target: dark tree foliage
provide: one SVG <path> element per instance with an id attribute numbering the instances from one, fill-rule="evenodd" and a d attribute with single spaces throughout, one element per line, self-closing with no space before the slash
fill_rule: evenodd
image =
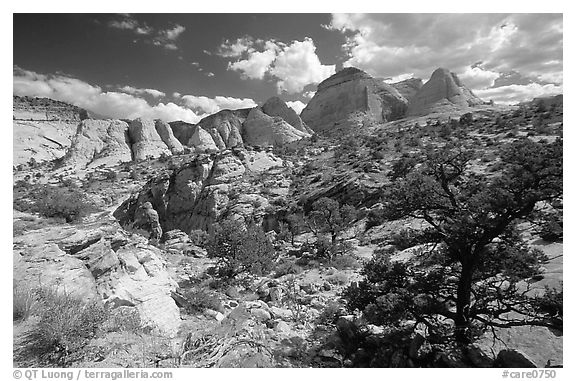
<path id="1" fill-rule="evenodd" d="M 550 322 L 537 306 L 526 283 L 520 281 L 536 274 L 542 255 L 523 244 L 515 229 L 517 222 L 531 213 L 538 202 L 554 200 L 562 196 L 562 140 L 547 143 L 521 139 L 505 146 L 498 152 L 503 165 L 500 173 L 487 175 L 469 170 L 473 153 L 456 146 L 427 151 L 425 162 L 384 191 L 386 218 L 391 220 L 407 217 L 411 217 L 427 221 L 437 236 L 435 248 L 422 254 L 421 265 L 412 267 L 390 263 L 385 257 L 376 259 L 366 266 L 364 272 L 365 280 L 346 292 L 351 307 L 363 310 L 374 322 L 388 324 L 407 319 L 425 323 L 432 332 L 440 332 L 447 327 L 438 319 L 439 315 L 452 321 L 456 342 L 467 343 L 474 339 L 477 328 L 529 325 L 558 326 L 558 322 Z"/>
<path id="2" fill-rule="evenodd" d="M 231 220 L 226 220 L 216 226 L 210 237 L 207 247 L 207 251 L 208 257 L 218 259 L 217 265 L 218 273 L 221 277 L 230 279 L 242 273 L 247 272 L 257 275 L 267 274 L 271 270 L 277 257 L 273 246 L 261 228 L 254 224 L 250 224 L 246 228 L 242 222 Z"/>
<path id="3" fill-rule="evenodd" d="M 336 243 L 338 237 L 341 233 L 352 225 L 356 217 L 356 211 L 354 207 L 346 204 L 340 205 L 337 201 L 327 197 L 323 197 L 313 203 L 312 210 L 309 214 L 307 220 L 308 226 L 313 232 L 317 236 L 323 233 L 329 234 L 332 244 Z"/>

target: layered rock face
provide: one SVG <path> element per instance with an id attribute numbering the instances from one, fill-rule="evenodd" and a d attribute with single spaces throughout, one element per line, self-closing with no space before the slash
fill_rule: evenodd
<path id="1" fill-rule="evenodd" d="M 302 120 L 298 114 L 283 101 L 278 97 L 272 97 L 266 101 L 262 107 L 262 111 L 267 115 L 274 117 L 281 117 L 285 121 L 298 130 L 306 133 L 313 134 L 313 132 Z"/>
<path id="2" fill-rule="evenodd" d="M 125 201 L 113 214 L 125 228 L 131 228 L 134 224 L 137 212 L 145 202 L 150 202 L 158 214 L 163 231 L 178 229 L 188 233 L 194 229 L 207 230 L 222 216 L 226 215 L 235 218 L 248 218 L 254 215 L 255 208 L 263 214 L 267 203 L 266 199 L 255 193 L 254 186 L 249 179 L 244 182 L 244 177 L 247 173 L 264 171 L 274 167 L 281 167 L 283 162 L 272 154 L 237 149 L 214 155 L 200 155 L 194 160 L 171 172 L 148 182 L 138 194 Z M 239 191 L 243 186 L 247 191 Z"/>
<path id="3" fill-rule="evenodd" d="M 93 168 L 101 165 L 112 166 L 124 162 L 128 162 L 132 160 L 132 153 L 128 136 L 128 123 L 117 120 L 85 120 L 80 123 L 76 134 L 73 138 L 71 147 L 68 152 L 64 160 L 64 164 L 76 167 L 88 167 Z"/>
<path id="4" fill-rule="evenodd" d="M 273 117 L 266 114 L 258 107 L 251 110 L 243 126 L 244 143 L 248 145 L 269 146 L 278 146 L 311 136 L 306 132 L 297 129 L 288 123 L 282 118 L 277 116 Z"/>
<path id="5" fill-rule="evenodd" d="M 177 285 L 168 272 L 160 250 L 148 244 L 146 238 L 130 235 L 123 231 L 116 221 L 102 215 L 96 222 L 73 226 L 52 226 L 30 231 L 14 239 L 14 280 L 18 286 L 31 288 L 42 287 L 77 297 L 86 300 L 100 300 L 114 308 L 121 306 L 135 309 L 145 324 L 151 326 L 163 334 L 174 336 L 177 332 L 181 321 L 179 310 L 171 296 Z"/>
<path id="6" fill-rule="evenodd" d="M 176 139 L 184 146 L 188 144 L 188 142 L 193 134 L 195 129 L 195 125 L 187 122 L 181 121 L 176 121 L 168 123 L 171 128 Z"/>
<path id="7" fill-rule="evenodd" d="M 132 145 L 133 156 L 134 160 L 145 160 L 149 157 L 155 158 L 163 155 L 170 155 L 171 153 L 166 144 L 156 130 L 155 124 L 152 120 L 148 120 L 139 118 L 138 119 L 131 121 L 129 127 L 129 134 Z"/>
<path id="8" fill-rule="evenodd" d="M 280 145 L 311 136 L 310 130 L 302 121 L 296 113 L 277 97 L 272 97 L 263 106 L 250 109 L 228 110 L 222 110 L 203 119 L 191 129 L 180 124 L 178 128 L 181 141 L 190 135 L 187 145 L 196 149 L 197 152 L 215 152 L 246 145 L 269 146 Z"/>
<path id="9" fill-rule="evenodd" d="M 66 103 L 44 98 L 36 98 L 13 96 L 13 165 L 25 164 L 32 159 L 37 162 L 49 161 L 63 157 L 72 143 L 72 139 L 76 132 L 78 124 L 89 116 L 85 110 Z"/>
<path id="10" fill-rule="evenodd" d="M 425 115 L 434 112 L 453 111 L 451 110 L 465 108 L 482 104 L 484 102 L 477 97 L 467 88 L 463 85 L 455 74 L 444 68 L 439 68 L 434 71 L 429 81 L 425 83 L 422 87 L 409 101 L 407 114 L 412 116 L 421 115 Z"/>
<path id="11" fill-rule="evenodd" d="M 161 139 L 168 148 L 173 154 L 179 154 L 183 153 L 184 149 L 182 145 L 179 140 L 175 137 L 171 128 L 169 124 L 161 120 L 155 120 L 155 127 L 157 132 Z"/>
<path id="12" fill-rule="evenodd" d="M 404 116 L 408 101 L 400 92 L 380 79 L 376 79 L 356 68 L 345 68 L 319 84 L 314 96 L 300 115 L 303 121 L 315 132 L 327 132 L 339 121 L 344 120 L 351 114 L 357 112 L 365 113 L 375 121 L 386 121 L 398 119 Z"/>
<path id="13" fill-rule="evenodd" d="M 86 119 L 79 124 L 76 134 L 72 139 L 71 146 L 63 161 L 64 166 L 68 166 L 76 168 L 94 168 L 103 165 L 107 167 L 134 160 L 143 160 L 149 157 L 156 158 L 163 154 L 168 155 L 183 153 L 184 148 L 175 137 L 169 125 L 165 122 L 142 119 L 134 120 L 129 123 L 118 120 L 96 120 Z"/>

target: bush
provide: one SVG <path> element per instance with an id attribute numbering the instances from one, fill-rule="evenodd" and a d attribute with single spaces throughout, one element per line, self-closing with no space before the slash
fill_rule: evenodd
<path id="1" fill-rule="evenodd" d="M 197 246 L 204 247 L 208 244 L 209 238 L 209 234 L 202 230 L 193 230 L 189 233 L 189 237 L 192 243 Z"/>
<path id="2" fill-rule="evenodd" d="M 114 309 L 110 312 L 109 318 L 104 325 L 107 331 L 112 332 L 124 332 L 139 333 L 142 329 L 142 322 L 139 313 L 136 308 L 132 307 L 125 306 L 121 306 Z"/>
<path id="3" fill-rule="evenodd" d="M 295 275 L 299 274 L 303 271 L 302 267 L 301 267 L 293 261 L 284 261 L 276 267 L 274 276 L 277 278 L 289 274 Z"/>
<path id="4" fill-rule="evenodd" d="M 395 246 L 400 250 L 404 250 L 411 247 L 427 242 L 425 232 L 407 228 L 408 229 L 403 229 L 395 233 L 390 237 L 391 243 Z"/>
<path id="5" fill-rule="evenodd" d="M 219 277 L 231 279 L 240 274 L 246 272 L 256 275 L 262 275 L 267 273 L 273 268 L 276 255 L 273 245 L 266 236 L 261 227 L 251 224 L 246 228 L 242 222 L 231 220 L 227 220 L 216 226 L 210 238 L 207 248 L 208 258 L 218 258 L 217 268 Z"/>
<path id="6" fill-rule="evenodd" d="M 13 284 L 13 321 L 21 321 L 25 320 L 30 316 L 34 303 L 34 293 L 29 287 Z"/>
<path id="7" fill-rule="evenodd" d="M 28 348 L 43 361 L 61 366 L 67 366 L 96 333 L 107 318 L 107 313 L 103 306 L 96 302 L 85 302 L 68 294 L 64 294 L 52 289 L 39 289 L 37 293 L 37 307 L 35 311 L 39 316 L 39 322 L 29 338 Z"/>
<path id="8" fill-rule="evenodd" d="M 87 201 L 85 193 L 72 186 L 58 187 L 47 185 L 38 185 L 28 189 L 15 188 L 14 205 L 15 209 L 20 211 L 38 213 L 44 217 L 55 218 L 64 218 L 68 223 L 73 222 L 88 214 L 97 210 L 93 204 Z"/>
<path id="9" fill-rule="evenodd" d="M 220 298 L 213 292 L 211 292 L 201 289 L 192 289 L 186 291 L 183 295 L 187 302 L 185 308 L 188 313 L 193 313 L 202 312 L 209 309 L 222 312 L 223 307 L 222 306 Z"/>

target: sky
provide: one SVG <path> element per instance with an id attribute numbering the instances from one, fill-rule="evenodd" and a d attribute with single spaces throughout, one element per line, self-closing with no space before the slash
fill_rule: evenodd
<path id="1" fill-rule="evenodd" d="M 320 13 L 302 14 L 164 14 L 13 14 L 13 95 L 46 97 L 71 103 L 104 117 L 125 118 L 148 117 L 167 121 L 180 120 L 196 123 L 203 117 L 221 110 L 250 107 L 263 103 L 272 96 L 279 96 L 299 113 L 313 95 L 318 83 L 345 67 L 353 66 L 391 82 L 416 77 L 427 80 L 435 68 L 444 67 L 456 73 L 464 84 L 485 100 L 511 104 L 563 92 L 563 14 L 324 14 Z"/>

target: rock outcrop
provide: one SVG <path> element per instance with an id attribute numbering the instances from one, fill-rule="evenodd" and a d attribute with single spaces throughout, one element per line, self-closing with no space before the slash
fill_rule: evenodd
<path id="1" fill-rule="evenodd" d="M 407 114 L 412 116 L 421 115 L 425 115 L 434 112 L 443 112 L 463 109 L 473 106 L 479 105 L 484 102 L 474 95 L 470 89 L 466 88 L 455 74 L 444 68 L 439 68 L 434 71 L 429 81 L 425 83 L 417 93 L 410 99 Z"/>
<path id="2" fill-rule="evenodd" d="M 144 323 L 164 334 L 171 336 L 176 334 L 181 321 L 179 310 L 171 296 L 177 285 L 170 276 L 160 250 L 148 244 L 145 238 L 128 234 L 120 228 L 117 222 L 101 215 L 95 222 L 74 226 L 51 226 L 27 232 L 14 238 L 14 281 L 17 286 L 30 288 L 43 287 L 78 297 L 84 300 L 101 300 L 112 307 L 127 306 L 135 309 Z"/>
<path id="3" fill-rule="evenodd" d="M 175 121 L 169 123 L 175 137 L 183 146 L 187 145 L 195 130 L 195 124 L 188 123 L 183 121 Z"/>
<path id="4" fill-rule="evenodd" d="M 242 138 L 243 123 L 244 123 L 251 109 L 240 109 L 236 110 L 222 110 L 212 115 L 203 118 L 198 124 L 199 127 L 210 133 L 215 144 L 220 150 L 233 147 L 242 146 L 244 142 Z"/>
<path id="5" fill-rule="evenodd" d="M 243 126 L 243 138 L 245 144 L 255 146 L 279 146 L 310 136 L 310 134 L 297 129 L 280 117 L 272 117 L 266 114 L 258 107 L 251 110 Z"/>
<path id="6" fill-rule="evenodd" d="M 196 152 L 204 153 L 207 152 L 215 152 L 219 151 L 219 148 L 214 141 L 211 134 L 199 126 L 196 125 L 194 133 L 188 142 L 188 146 L 195 148 Z"/>
<path id="7" fill-rule="evenodd" d="M 169 124 L 161 120 L 155 120 L 155 127 L 157 132 L 161 139 L 168 148 L 173 154 L 179 154 L 183 153 L 184 149 L 182 145 L 179 140 L 175 137 L 171 128 Z"/>
<path id="8" fill-rule="evenodd" d="M 49 161 L 63 157 L 72 143 L 72 139 L 76 132 L 79 123 L 88 117 L 87 111 L 69 104 L 45 98 L 36 98 L 13 96 L 13 162 L 15 166 L 28 163 L 29 161 L 40 162 Z"/>
<path id="9" fill-rule="evenodd" d="M 262 111 L 266 114 L 272 117 L 281 117 L 285 121 L 291 125 L 298 130 L 306 133 L 313 134 L 313 132 L 302 120 L 298 114 L 283 101 L 278 97 L 272 97 L 266 101 L 262 107 Z"/>
<path id="10" fill-rule="evenodd" d="M 129 127 L 129 134 L 132 147 L 133 156 L 134 160 L 145 160 L 150 157 L 156 158 L 162 155 L 170 155 L 171 152 L 156 130 L 154 121 L 146 119 L 139 118 L 130 122 Z"/>
<path id="11" fill-rule="evenodd" d="M 314 96 L 300 115 L 303 121 L 315 132 L 328 132 L 338 122 L 346 119 L 352 114 L 356 112 L 364 113 L 375 121 L 386 121 L 398 119 L 404 116 L 408 102 L 397 89 L 380 79 L 376 79 L 356 68 L 350 67 L 342 70 L 320 83 Z"/>
<path id="12" fill-rule="evenodd" d="M 94 168 L 101 165 L 112 166 L 124 162 L 129 162 L 133 159 L 128 136 L 128 123 L 118 120 L 84 120 L 79 125 L 76 135 L 73 137 L 71 146 L 63 162 L 67 166 L 83 168 L 89 167 Z"/>
<path id="13" fill-rule="evenodd" d="M 186 233 L 198 229 L 208 231 L 219 218 L 226 215 L 236 219 L 249 218 L 255 215 L 263 216 L 268 203 L 265 198 L 257 195 L 257 191 L 249 178 L 245 179 L 246 173 L 258 173 L 274 167 L 282 167 L 282 161 L 271 154 L 260 152 L 237 150 L 208 155 L 201 155 L 194 160 L 169 173 L 149 181 L 138 194 L 125 201 L 113 214 L 126 229 L 132 229 L 136 222 L 138 210 L 148 201 L 158 213 L 161 226 L 164 231 L 178 229 Z"/>

